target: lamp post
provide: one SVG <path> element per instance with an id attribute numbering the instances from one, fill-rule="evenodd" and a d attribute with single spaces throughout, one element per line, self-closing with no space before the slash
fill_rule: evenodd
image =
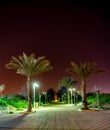
<path id="1" fill-rule="evenodd" d="M 45 105 L 46 103 L 46 92 L 43 92 L 43 93 L 45 97 Z"/>
<path id="2" fill-rule="evenodd" d="M 95 89 L 97 97 L 97 107 L 99 108 L 100 105 L 99 100 L 99 96 L 101 89 L 101 88 L 95 86 Z"/>
<path id="3" fill-rule="evenodd" d="M 73 103 L 72 100 L 73 102 L 72 97 L 72 91 L 74 91 L 74 106 L 76 103 L 75 98 L 76 100 L 75 93 L 76 89 L 74 88 L 69 88 L 69 89 L 71 93 L 71 105 Z"/>
<path id="4" fill-rule="evenodd" d="M 76 97 L 75 93 L 76 89 L 74 88 L 73 87 L 74 95 L 74 105 L 76 105 L 76 101 L 75 100 L 76 98 L 75 95 Z"/>
<path id="5" fill-rule="evenodd" d="M 72 88 L 69 88 L 69 89 L 71 93 L 71 105 L 72 103 Z"/>
<path id="6" fill-rule="evenodd" d="M 33 85 L 33 89 L 34 95 L 33 93 L 34 97 L 34 109 L 36 105 L 35 98 L 35 88 L 37 87 L 38 89 L 38 85 L 39 84 L 35 83 Z"/>

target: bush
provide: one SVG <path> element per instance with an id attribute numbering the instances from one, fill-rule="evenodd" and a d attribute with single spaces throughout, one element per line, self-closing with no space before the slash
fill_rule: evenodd
<path id="1" fill-rule="evenodd" d="M 26 100 L 26 99 L 23 95 L 15 94 L 8 94 L 3 97 L 5 100 L 17 100 L 15 101 L 20 100 Z"/>
<path id="2" fill-rule="evenodd" d="M 0 100 L 0 106 L 4 106 L 3 107 L 7 106 L 7 102 L 4 100 Z"/>
<path id="3" fill-rule="evenodd" d="M 110 94 L 100 94 L 99 98 L 101 103 L 103 104 L 108 103 L 110 103 Z"/>
<path id="4" fill-rule="evenodd" d="M 110 93 L 99 93 L 98 97 L 99 99 L 99 106 L 97 104 L 97 95 L 95 92 L 94 94 L 90 93 L 88 94 L 87 95 L 87 100 L 89 104 L 89 107 L 98 107 L 98 108 L 101 107 L 101 108 L 106 104 L 110 104 Z"/>
<path id="5" fill-rule="evenodd" d="M 7 102 L 8 104 L 13 106 L 17 108 L 17 109 L 26 108 L 27 106 L 27 102 L 22 100 L 14 101 L 16 100 L 8 100 Z"/>

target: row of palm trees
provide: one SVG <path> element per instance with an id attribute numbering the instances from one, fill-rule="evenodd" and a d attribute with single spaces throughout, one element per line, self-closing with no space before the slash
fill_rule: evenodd
<path id="1" fill-rule="evenodd" d="M 47 60 L 45 56 L 41 56 L 36 58 L 34 53 L 28 56 L 27 54 L 23 52 L 23 54 L 17 57 L 13 56 L 12 55 L 10 62 L 6 64 L 6 68 L 8 69 L 12 69 L 16 70 L 17 74 L 23 75 L 27 77 L 27 81 L 28 97 L 28 101 L 27 112 L 31 112 L 32 110 L 32 106 L 31 108 L 32 102 L 32 94 L 31 81 L 33 76 L 48 71 L 53 70 L 53 68 L 50 63 L 50 60 Z M 83 63 L 85 64 L 80 63 L 80 65 L 75 64 L 77 63 L 71 62 L 71 68 L 66 69 L 66 72 L 74 76 L 77 76 L 82 82 L 81 86 L 82 90 L 82 100 L 84 108 L 84 109 L 88 109 L 87 105 L 86 94 L 86 86 L 87 88 L 86 82 L 89 77 L 93 75 L 98 73 L 106 71 L 103 69 L 96 69 L 96 66 L 98 66 L 94 63 Z"/>

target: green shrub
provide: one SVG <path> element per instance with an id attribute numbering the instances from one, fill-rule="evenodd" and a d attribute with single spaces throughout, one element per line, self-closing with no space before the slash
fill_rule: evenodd
<path id="1" fill-rule="evenodd" d="M 3 97 L 3 98 L 7 100 L 17 100 L 15 101 L 20 100 L 26 100 L 26 99 L 23 95 L 15 94 L 8 94 Z"/>
<path id="2" fill-rule="evenodd" d="M 7 102 L 4 100 L 0 100 L 0 106 L 4 106 L 3 107 L 7 106 Z"/>
<path id="3" fill-rule="evenodd" d="M 100 94 L 99 97 L 100 101 L 102 104 L 109 103 L 110 103 L 110 94 Z"/>
<path id="4" fill-rule="evenodd" d="M 12 100 L 8 100 L 8 102 L 7 100 L 8 104 L 13 106 L 17 108 L 17 109 L 26 108 L 27 106 L 27 101 L 19 100 L 18 101 Z"/>
<path id="5" fill-rule="evenodd" d="M 104 104 L 110 104 L 110 93 L 99 93 L 98 97 L 99 99 L 99 106 L 97 106 L 97 95 L 95 92 L 94 94 L 91 93 L 87 94 L 87 100 L 89 104 L 89 106 L 99 107 L 97 108 L 102 107 L 103 107 Z"/>

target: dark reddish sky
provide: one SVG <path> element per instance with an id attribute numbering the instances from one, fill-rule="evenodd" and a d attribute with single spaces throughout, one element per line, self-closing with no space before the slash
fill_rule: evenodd
<path id="1" fill-rule="evenodd" d="M 5 93 L 19 92 L 21 91 L 21 87 L 25 85 L 26 78 L 16 74 L 15 71 L 5 69 L 5 65 L 10 59 L 12 55 L 16 56 L 20 55 L 23 51 L 28 54 L 35 52 L 36 56 L 40 56 L 44 55 L 50 60 L 52 65 L 53 65 L 54 69 L 53 71 L 47 72 L 37 77 L 34 77 L 40 84 L 41 89 L 44 90 L 51 87 L 57 89 L 58 80 L 65 76 L 71 76 L 65 72 L 66 68 L 70 67 L 70 61 L 73 61 L 77 63 L 84 62 L 91 62 L 93 61 L 97 63 L 99 67 L 106 68 L 108 72 L 101 74 L 96 77 L 91 78 L 91 79 L 88 83 L 88 90 L 93 92 L 93 87 L 96 86 L 101 87 L 103 92 L 110 92 L 110 59 L 109 61 L 110 53 L 110 20 L 109 9 L 107 3 L 94 3 L 96 2 L 88 3 L 70 3 L 72 2 L 64 3 L 48 3 L 50 2 L 40 3 L 25 2 L 23 3 L 2 3 L 0 6 L 1 7 L 0 12 L 0 84 L 4 83 L 6 86 Z"/>

